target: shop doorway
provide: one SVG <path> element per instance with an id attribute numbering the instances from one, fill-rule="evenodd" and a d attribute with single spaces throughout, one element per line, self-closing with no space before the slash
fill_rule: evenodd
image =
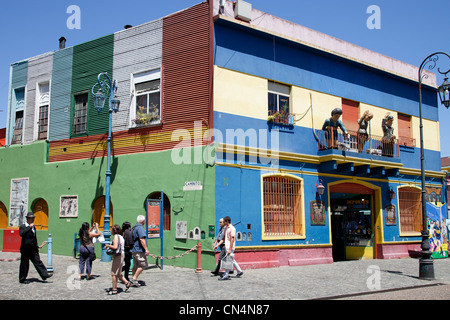
<path id="1" fill-rule="evenodd" d="M 372 259 L 375 257 L 374 252 L 375 245 L 374 226 L 375 221 L 373 211 L 374 195 L 374 191 L 361 185 L 354 184 L 350 187 L 348 183 L 343 185 L 337 185 L 331 188 L 330 198 L 331 220 L 332 252 L 334 261 L 358 260 L 365 259 Z"/>

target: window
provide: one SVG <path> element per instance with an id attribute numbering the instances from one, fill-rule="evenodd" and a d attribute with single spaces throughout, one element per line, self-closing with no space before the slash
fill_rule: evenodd
<path id="1" fill-rule="evenodd" d="M 37 140 L 43 140 L 47 139 L 49 107 L 50 96 L 49 93 L 49 83 L 39 84 L 39 88 L 38 90 L 39 94 L 38 101 L 38 117 L 37 122 L 38 126 L 37 131 Z"/>
<path id="2" fill-rule="evenodd" d="M 400 230 L 401 233 L 412 233 L 421 232 L 423 225 L 422 218 L 421 193 L 421 189 L 413 187 L 400 187 L 398 190 L 399 208 Z"/>
<path id="3" fill-rule="evenodd" d="M 75 96 L 75 104 L 73 120 L 73 134 L 82 134 L 86 133 L 87 123 L 87 115 L 88 97 L 88 93 L 86 93 Z"/>
<path id="4" fill-rule="evenodd" d="M 280 237 L 284 238 L 289 237 L 295 237 L 304 236 L 304 214 L 302 194 L 302 180 L 293 177 L 275 176 L 268 176 L 263 178 L 263 214 L 264 236 L 266 239 Z"/>
<path id="5" fill-rule="evenodd" d="M 290 93 L 291 89 L 290 86 L 278 83 L 273 81 L 268 81 L 268 116 L 278 113 L 283 114 L 290 114 Z"/>
<path id="6" fill-rule="evenodd" d="M 23 123 L 23 111 L 17 111 L 16 114 L 15 124 L 14 127 L 12 140 L 11 144 L 18 144 L 22 143 Z"/>
<path id="7" fill-rule="evenodd" d="M 152 71 L 134 75 L 133 79 L 135 95 L 135 104 L 133 110 L 132 120 L 135 126 L 143 126 L 157 124 L 161 123 L 161 100 L 160 89 L 161 83 L 159 70 Z"/>
<path id="8" fill-rule="evenodd" d="M 44 105 L 39 107 L 39 111 L 38 130 L 38 140 L 43 140 L 47 139 L 48 123 L 48 105 Z"/>

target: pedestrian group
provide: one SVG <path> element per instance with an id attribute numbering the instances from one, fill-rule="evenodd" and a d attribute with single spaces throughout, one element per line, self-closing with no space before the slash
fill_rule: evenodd
<path id="1" fill-rule="evenodd" d="M 130 222 L 124 222 L 121 228 L 118 224 L 112 226 L 111 231 L 113 238 L 111 244 L 105 244 L 105 248 L 112 258 L 111 272 L 112 280 L 112 288 L 107 294 L 112 295 L 117 294 L 117 284 L 120 279 L 126 286 L 126 292 L 131 286 L 139 287 L 138 277 L 148 266 L 147 257 L 149 253 L 146 241 L 145 216 L 139 215 L 136 223 L 132 228 Z M 21 255 L 19 273 L 19 283 L 30 283 L 27 279 L 30 261 L 32 262 L 43 281 L 49 278 L 54 274 L 49 273 L 39 257 L 39 251 L 45 244 L 38 246 L 34 223 L 35 215 L 30 211 L 26 216 L 26 222 L 19 229 L 19 233 L 22 238 L 20 251 Z M 234 259 L 236 229 L 231 223 L 231 218 L 227 216 L 220 220 L 220 229 L 217 237 L 213 245 L 214 250 L 220 248 L 219 260 L 216 268 L 211 274 L 222 276 L 218 280 L 229 280 L 234 267 L 237 271 L 237 278 L 243 275 L 241 268 Z M 96 258 L 94 247 L 94 239 L 101 236 L 98 223 L 94 222 L 92 226 L 84 221 L 78 233 L 80 240 L 79 265 L 78 281 L 86 271 L 86 280 L 92 280 L 92 263 Z M 131 259 L 133 259 L 132 278 L 128 278 L 131 265 Z M 221 268 L 223 263 L 227 259 L 229 264 Z M 224 269 L 225 273 L 220 273 L 219 269 Z"/>

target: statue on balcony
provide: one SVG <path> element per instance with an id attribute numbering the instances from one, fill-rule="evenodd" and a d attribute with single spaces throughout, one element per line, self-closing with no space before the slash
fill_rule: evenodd
<path id="1" fill-rule="evenodd" d="M 341 108 L 334 108 L 331 113 L 331 118 L 326 119 L 323 125 L 322 129 L 325 133 L 328 148 L 336 149 L 338 146 L 338 132 L 337 130 L 339 126 L 343 133 L 347 138 L 348 133 L 344 125 L 340 119 L 339 119 L 343 113 Z"/>
<path id="2" fill-rule="evenodd" d="M 368 128 L 370 120 L 373 118 L 373 114 L 370 111 L 366 110 L 360 119 L 358 120 L 359 128 L 357 132 L 358 152 L 360 153 L 363 151 L 365 143 L 368 141 Z"/>
<path id="3" fill-rule="evenodd" d="M 390 113 L 389 111 L 385 116 L 382 121 L 382 128 L 383 132 L 382 145 L 382 155 L 385 156 L 393 157 L 394 153 L 394 144 L 396 137 L 393 133 L 394 133 L 394 129 L 392 126 L 394 118 Z"/>

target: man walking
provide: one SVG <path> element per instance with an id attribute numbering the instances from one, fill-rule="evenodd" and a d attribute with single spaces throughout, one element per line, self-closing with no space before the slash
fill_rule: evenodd
<path id="1" fill-rule="evenodd" d="M 39 250 L 42 246 L 39 247 L 37 243 L 36 230 L 34 224 L 35 217 L 32 212 L 28 212 L 26 216 L 26 223 L 25 223 L 19 227 L 19 235 L 22 237 L 20 250 L 21 256 L 19 271 L 19 283 L 30 283 L 26 279 L 28 274 L 29 268 L 29 261 L 32 262 L 43 281 L 49 278 L 53 275 L 48 273 L 46 268 L 40 258 L 39 254 Z"/>
<path id="2" fill-rule="evenodd" d="M 147 257 L 149 253 L 146 242 L 147 235 L 144 227 L 145 223 L 145 218 L 142 214 L 137 217 L 137 222 L 133 229 L 133 238 L 134 244 L 130 251 L 132 253 L 133 261 L 132 277 L 131 282 L 133 285 L 138 287 L 140 286 L 137 280 L 142 271 L 149 266 L 148 265 Z"/>
<path id="3" fill-rule="evenodd" d="M 215 250 L 218 248 L 222 249 L 221 250 L 219 256 L 217 265 L 215 270 L 211 272 L 214 275 L 219 275 L 219 271 L 221 263 L 221 260 L 226 256 L 225 243 L 224 244 L 225 239 L 224 239 L 226 227 L 225 227 L 223 218 L 222 217 L 219 221 L 220 229 L 216 239 L 213 245 L 213 249 Z"/>
<path id="4" fill-rule="evenodd" d="M 234 259 L 235 241 L 236 230 L 235 228 L 231 223 L 231 217 L 227 216 L 223 218 L 225 226 L 226 226 L 225 237 L 225 247 L 228 255 L 233 257 L 233 267 L 236 268 L 237 272 L 237 277 L 239 277 L 243 275 L 243 273 L 240 267 Z M 232 270 L 226 269 L 225 274 L 218 280 L 230 280 L 229 273 Z"/>

